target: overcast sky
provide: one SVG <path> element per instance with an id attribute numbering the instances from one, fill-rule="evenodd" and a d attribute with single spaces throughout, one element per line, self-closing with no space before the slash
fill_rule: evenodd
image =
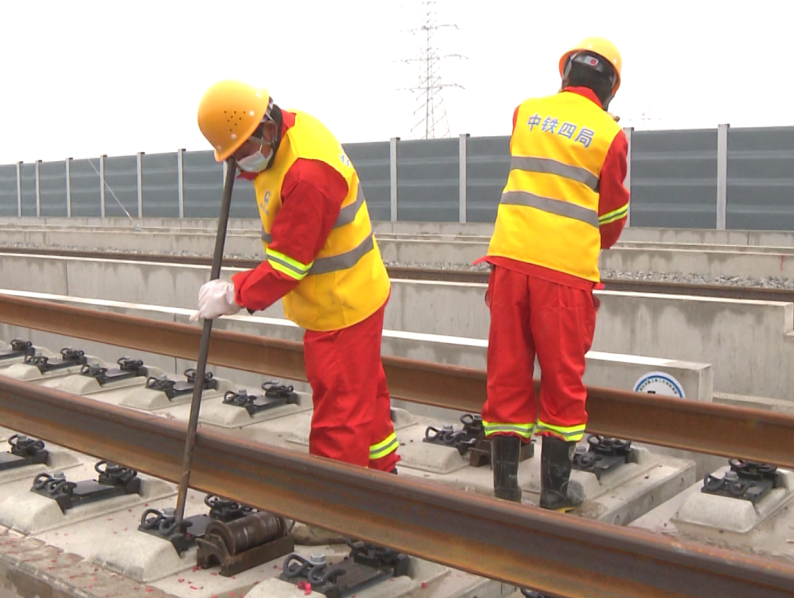
<path id="1" fill-rule="evenodd" d="M 0 48 L 3 82 L 0 95 L 0 163 L 172 151 L 209 149 L 196 124 L 196 107 L 204 89 L 221 78 L 238 78 L 267 88 L 281 107 L 302 109 L 322 119 L 343 143 L 412 137 L 417 98 L 405 89 L 416 85 L 420 64 L 400 62 L 418 56 L 424 35 L 409 32 L 423 23 L 421 0 L 272 1 L 86 0 L 2 2 Z M 509 135 L 513 108 L 526 97 L 556 92 L 559 84 L 556 61 L 567 48 L 586 35 L 608 36 L 619 46 L 624 58 L 623 84 L 611 107 L 624 124 L 640 129 L 713 128 L 724 122 L 736 126 L 793 126 L 793 102 L 788 90 L 792 59 L 793 0 L 758 0 L 752 3 L 711 0 L 605 0 L 601 2 L 534 0 L 437 0 L 437 23 L 457 25 L 439 30 L 435 38 L 441 54 L 461 54 L 440 63 L 442 82 L 461 85 L 442 90 L 451 135 Z"/>

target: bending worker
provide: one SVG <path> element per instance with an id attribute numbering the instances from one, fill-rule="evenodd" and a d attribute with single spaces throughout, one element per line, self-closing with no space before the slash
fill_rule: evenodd
<path id="1" fill-rule="evenodd" d="M 593 341 L 598 300 L 592 292 L 600 283 L 598 263 L 600 249 L 610 248 L 618 239 L 628 214 L 629 193 L 623 184 L 627 169 L 627 137 L 607 109 L 621 83 L 621 57 L 615 45 L 603 38 L 587 38 L 560 57 L 559 70 L 562 80 L 561 92 L 547 97 L 527 99 L 515 109 L 511 142 L 511 170 L 499 204 L 495 228 L 485 260 L 492 266 L 487 297 L 491 315 L 488 352 L 488 396 L 482 415 L 486 436 L 491 439 L 495 496 L 520 503 L 522 493 L 518 483 L 519 454 L 522 442 L 529 442 L 533 431 L 542 437 L 540 507 L 567 511 L 583 502 L 581 485 L 569 481 L 575 444 L 583 438 L 586 422 L 585 356 Z M 541 390 L 538 402 L 532 382 L 535 356 L 541 368 Z"/>
<path id="2" fill-rule="evenodd" d="M 314 408 L 309 445 L 309 453 L 396 474 L 398 444 L 391 421 L 389 393 L 381 361 L 381 341 L 385 307 L 390 293 L 390 282 L 377 245 L 357 173 L 337 139 L 319 120 L 303 112 L 282 110 L 274 104 L 267 91 L 234 81 L 222 81 L 210 87 L 200 101 L 198 116 L 199 129 L 213 147 L 217 162 L 233 156 L 244 177 L 252 178 L 262 223 L 266 259 L 257 268 L 233 275 L 232 282 L 216 279 L 200 287 L 198 317 L 205 319 L 234 314 L 244 307 L 253 312 L 265 309 L 282 297 L 285 316 L 305 329 L 304 350 L 307 377 L 312 388 Z"/>

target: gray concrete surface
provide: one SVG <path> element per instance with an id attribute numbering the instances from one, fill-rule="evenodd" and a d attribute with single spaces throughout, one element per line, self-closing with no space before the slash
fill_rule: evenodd
<path id="1" fill-rule="evenodd" d="M 647 294 L 626 294 L 604 291 L 598 294 L 602 300 L 593 348 L 604 351 L 656 356 L 674 356 L 681 360 L 705 361 L 713 365 L 715 391 L 790 400 L 794 400 L 794 314 L 794 304 L 709 298 L 692 298 Z"/>
<path id="2" fill-rule="evenodd" d="M 794 513 L 791 508 L 794 495 L 794 473 L 779 468 L 779 486 L 754 504 L 749 501 L 702 493 L 703 481 L 699 481 L 667 502 L 650 511 L 630 524 L 630 526 L 668 535 L 780 560 L 790 564 L 794 563 Z M 730 468 L 726 465 L 713 473 L 721 479 Z"/>
<path id="3" fill-rule="evenodd" d="M 620 241 L 679 243 L 689 243 L 794 247 L 794 231 L 785 231 L 724 230 L 706 229 L 680 229 L 645 227 L 626 227 Z M 490 237 L 493 232 L 493 223 L 394 222 L 376 221 L 374 227 L 376 233 L 431 236 L 437 235 Z M 44 227 L 53 229 L 96 228 L 128 230 L 134 228 L 128 218 L 69 218 L 1 217 L 0 227 L 9 230 L 17 228 L 35 229 Z M 214 232 L 217 226 L 217 219 L 136 218 L 135 222 L 144 229 L 199 230 Z M 230 219 L 229 229 L 240 231 L 257 231 L 262 227 L 257 219 Z"/>
<path id="4" fill-rule="evenodd" d="M 738 250 L 728 245 L 703 245 L 654 243 L 650 244 L 625 243 L 601 254 L 600 263 L 601 269 L 623 272 L 654 272 L 668 274 L 692 274 L 715 277 L 793 278 L 794 274 L 794 247 L 782 245 L 767 247 L 742 246 Z M 54 230 L 5 230 L 1 244 L 6 246 L 79 248 L 91 250 L 104 249 L 127 252 L 197 255 L 211 255 L 214 247 L 214 230 L 181 231 L 177 234 L 164 229 L 154 229 L 139 233 L 127 230 L 92 230 L 88 232 L 71 228 Z M 420 237 L 406 238 L 384 235 L 377 239 L 384 260 L 391 263 L 466 267 L 486 254 L 488 238 L 470 238 L 459 240 Z M 258 231 L 245 232 L 230 229 L 224 249 L 227 255 L 259 257 L 264 255 Z"/>
<path id="5" fill-rule="evenodd" d="M 794 278 L 794 254 L 791 250 L 783 254 L 770 251 L 762 252 L 744 251 L 740 252 L 709 250 L 701 248 L 682 249 L 634 248 L 620 247 L 601 253 L 600 268 L 624 272 L 654 272 L 672 274 L 696 274 L 717 277 Z"/>
<path id="6" fill-rule="evenodd" d="M 794 368 L 790 367 L 794 342 L 794 314 L 791 304 L 602 291 L 597 293 L 602 302 L 593 348 L 598 351 L 676 359 L 714 364 L 716 390 L 725 392 L 794 400 Z M 208 279 L 208 268 L 201 266 L 178 266 L 140 262 L 5 255 L 0 258 L 0 277 L 5 288 L 61 295 L 178 307 L 194 309 L 198 288 Z M 488 333 L 488 313 L 484 301 L 485 285 L 394 280 L 385 322 L 386 329 L 485 339 Z M 284 317 L 278 302 L 262 314 L 268 317 Z M 224 276 L 228 277 L 238 270 L 224 268 Z"/>

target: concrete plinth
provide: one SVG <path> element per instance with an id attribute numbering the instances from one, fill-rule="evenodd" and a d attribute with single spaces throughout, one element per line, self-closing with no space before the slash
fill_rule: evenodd
<path id="1" fill-rule="evenodd" d="M 355 592 L 356 598 L 500 598 L 513 592 L 513 587 L 494 581 L 466 574 L 457 573 L 453 575 L 451 571 L 445 567 L 423 560 L 413 558 L 408 575 L 389 579 Z M 308 592 L 297 589 L 296 585 L 279 579 L 268 579 L 259 584 L 246 594 L 246 598 L 296 598 L 304 596 L 324 596 L 314 591 Z M 338 555 L 335 559 L 329 558 L 329 563 L 339 560 Z"/>
<path id="2" fill-rule="evenodd" d="M 288 417 L 274 419 L 241 428 L 233 432 L 240 437 L 255 442 L 287 448 L 304 453 L 308 453 L 308 438 L 313 411 L 304 411 Z"/>
<path id="3" fill-rule="evenodd" d="M 311 425 L 311 421 L 310 417 L 303 417 L 303 418 L 291 420 L 292 430 L 286 438 L 286 442 L 301 445 L 308 447 Z M 391 418 L 395 431 L 399 431 L 405 428 L 415 427 L 416 420 L 407 410 L 396 408 L 392 408 L 391 413 Z"/>
<path id="4" fill-rule="evenodd" d="M 624 525 L 669 499 L 695 481 L 695 462 L 651 453 L 645 448 L 632 448 L 631 462 L 602 475 L 600 480 L 592 473 L 573 470 L 571 478 L 581 484 L 585 495 L 585 503 L 574 513 L 579 516 Z M 401 444 L 400 450 L 406 457 L 405 461 L 400 463 L 400 473 L 432 480 L 464 491 L 487 495 L 493 495 L 493 475 L 490 466 L 476 468 L 464 466 L 456 469 L 448 463 L 457 465 L 461 462 L 450 457 L 450 448 L 440 447 L 414 449 L 417 442 Z M 538 505 L 540 492 L 540 443 L 535 443 L 535 456 L 519 463 L 519 482 L 524 492 L 523 503 Z M 440 473 L 446 465 L 448 472 Z"/>
<path id="5" fill-rule="evenodd" d="M 141 494 L 129 494 L 74 507 L 63 513 L 55 500 L 40 495 L 30 491 L 18 493 L 8 497 L 0 506 L 0 524 L 24 534 L 36 534 L 125 509 L 153 500 L 170 496 L 175 493 L 172 485 L 157 479 L 141 476 Z M 79 478 L 71 476 L 71 481 L 80 481 L 91 477 Z"/>
<path id="6" fill-rule="evenodd" d="M 794 496 L 794 473 L 787 470 L 777 470 L 780 474 L 780 487 L 772 490 L 755 504 L 745 500 L 702 493 L 703 481 L 698 481 L 671 499 L 632 522 L 631 526 L 686 539 L 771 558 L 794 564 L 794 512 L 791 507 Z M 721 478 L 730 468 L 726 466 L 713 473 Z"/>
<path id="7" fill-rule="evenodd" d="M 246 594 L 246 598 L 296 598 L 300 596 L 305 596 L 309 598 L 325 598 L 325 595 L 314 591 L 305 592 L 297 589 L 296 585 L 290 583 L 276 578 L 270 578 L 259 584 Z"/>
<path id="8" fill-rule="evenodd" d="M 195 566 L 197 549 L 193 547 L 179 555 L 171 542 L 137 530 L 133 528 L 126 533 L 108 538 L 100 549 L 90 556 L 89 560 L 112 571 L 120 573 L 133 580 L 143 583 L 150 583 L 174 574 L 187 571 Z"/>
<path id="9" fill-rule="evenodd" d="M 192 391 L 169 399 L 165 392 L 139 386 L 101 392 L 101 398 L 105 402 L 147 411 L 161 410 L 181 405 L 190 404 L 192 397 Z M 214 389 L 203 389 L 202 394 L 202 401 L 222 398 L 227 391 L 233 388 L 232 383 L 224 379 L 215 378 L 218 387 Z M 168 378 L 172 380 L 185 381 L 185 377 L 172 374 L 168 374 Z"/>
<path id="10" fill-rule="evenodd" d="M 54 471 L 60 471 L 74 468 L 82 465 L 82 461 L 75 452 L 59 448 L 53 448 L 45 444 L 45 447 L 48 452 L 47 464 L 36 464 L 19 467 L 0 472 L 0 486 L 19 480 L 23 480 L 28 479 L 32 481 L 36 476 L 42 473 L 50 473 Z M 8 435 L 14 434 L 14 432 L 10 432 Z"/>
<path id="11" fill-rule="evenodd" d="M 167 498 L 152 499 L 111 513 L 100 513 L 87 520 L 59 527 L 36 535 L 41 540 L 82 556 L 88 561 L 140 583 L 151 583 L 170 576 L 188 572 L 196 566 L 196 548 L 191 548 L 180 556 L 170 542 L 153 535 L 137 530 L 142 516 L 147 509 L 154 509 L 162 512 L 176 503 L 172 492 Z M 188 494 L 185 513 L 186 517 L 207 514 L 207 507 L 203 504 L 204 494 L 190 490 Z M 241 586 L 235 585 L 232 589 L 239 590 Z M 189 590 L 186 584 L 183 590 Z"/>
<path id="12" fill-rule="evenodd" d="M 135 388 L 141 388 L 146 384 L 147 376 L 138 376 L 104 384 L 100 384 L 96 378 L 78 374 L 44 382 L 42 386 L 53 388 L 81 396 L 85 396 L 99 393 L 108 392 L 120 389 Z M 166 374 L 161 369 L 147 366 L 148 372 L 148 376 L 162 376 Z"/>
<path id="13" fill-rule="evenodd" d="M 397 436 L 400 441 L 399 452 L 401 459 L 399 464 L 400 468 L 408 468 L 443 475 L 455 472 L 469 465 L 469 459 L 461 455 L 456 448 L 432 443 L 423 442 L 424 427 L 418 426 L 411 430 L 412 434 L 401 434 Z"/>
<path id="14" fill-rule="evenodd" d="M 4 373 L 5 370 L 15 365 L 24 363 L 24 356 L 18 356 L 16 357 L 8 357 L 0 359 L 0 374 Z M 28 340 L 32 331 L 20 328 L 14 331 L 19 334 L 10 334 L 8 338 L 22 338 Z M 34 345 L 35 353 L 37 355 L 42 355 L 51 358 L 56 357 L 48 348 Z"/>
<path id="15" fill-rule="evenodd" d="M 37 366 L 26 363 L 17 363 L 0 371 L 0 375 L 31 383 L 41 384 L 64 378 L 75 374 L 79 374 L 82 368 L 82 364 L 42 372 Z M 97 357 L 86 356 L 88 364 L 94 366 L 106 366 Z"/>
<path id="16" fill-rule="evenodd" d="M 237 428 L 289 416 L 313 409 L 311 396 L 304 393 L 296 393 L 298 397 L 298 403 L 284 405 L 272 408 L 250 415 L 245 408 L 214 401 L 201 410 L 199 417 L 199 421 L 204 424 L 224 428 Z M 262 390 L 242 389 L 252 395 L 263 394 Z"/>
<path id="17" fill-rule="evenodd" d="M 754 529 L 787 504 L 794 496 L 794 473 L 787 471 L 780 471 L 779 479 L 780 483 L 779 487 L 772 490 L 755 504 L 749 501 L 701 493 L 693 493 L 688 496 L 671 520 L 678 529 L 687 531 L 690 526 L 698 526 L 746 534 Z M 688 530 L 690 534 L 695 532 Z"/>

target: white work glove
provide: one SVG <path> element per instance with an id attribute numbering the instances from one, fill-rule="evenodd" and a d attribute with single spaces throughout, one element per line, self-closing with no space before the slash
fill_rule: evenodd
<path id="1" fill-rule="evenodd" d="M 235 301 L 235 292 L 233 283 L 219 279 L 215 279 L 203 284 L 200 289 L 198 299 L 198 311 L 190 316 L 190 321 L 197 321 L 200 319 L 214 319 L 220 316 L 227 315 L 233 315 L 239 312 L 241 308 Z"/>

